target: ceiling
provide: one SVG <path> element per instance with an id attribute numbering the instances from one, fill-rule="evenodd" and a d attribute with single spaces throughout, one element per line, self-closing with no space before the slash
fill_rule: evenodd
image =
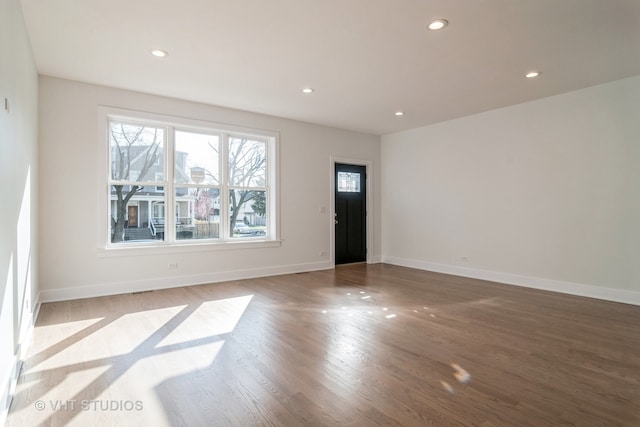
<path id="1" fill-rule="evenodd" d="M 39 74 L 139 91 L 375 134 L 383 134 L 413 128 L 640 74 L 640 0 L 187 0 L 173 1 L 143 0 L 21 0 Z M 450 24 L 441 31 L 426 30 L 425 25 L 436 18 L 446 18 Z M 165 59 L 152 56 L 149 52 L 157 47 L 170 53 Z M 523 74 L 533 69 L 543 72 L 537 79 L 526 79 Z M 300 93 L 305 86 L 316 89 L 313 94 Z M 400 118 L 393 114 L 400 109 L 406 113 Z"/>

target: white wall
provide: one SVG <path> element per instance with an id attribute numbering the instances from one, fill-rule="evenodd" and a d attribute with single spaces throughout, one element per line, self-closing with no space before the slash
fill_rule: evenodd
<path id="1" fill-rule="evenodd" d="M 15 383 L 19 359 L 24 356 L 33 324 L 34 298 L 37 292 L 36 244 L 37 172 L 37 73 L 18 0 L 3 0 L 0 4 L 0 425 L 4 423 L 9 395 Z M 8 99 L 9 109 L 5 110 L 5 99 Z"/>
<path id="2" fill-rule="evenodd" d="M 397 264 L 611 299 L 640 303 L 640 76 L 586 89 L 382 137 L 383 260 Z"/>
<path id="3" fill-rule="evenodd" d="M 185 284 L 202 283 L 225 279 L 328 268 L 332 265 L 328 256 L 320 257 L 320 250 L 330 254 L 330 235 L 333 219 L 329 211 L 331 192 L 331 156 L 368 160 L 373 164 L 374 190 L 379 188 L 380 137 L 340 130 L 257 114 L 47 77 L 40 77 L 40 203 L 42 207 L 40 253 L 41 288 L 43 300 L 65 299 Z M 98 175 L 96 171 L 98 151 L 105 142 L 98 134 L 98 109 L 101 105 L 280 132 L 280 170 L 281 236 L 284 240 L 280 247 L 240 250 L 182 253 L 128 257 L 105 257 L 100 255 L 97 229 L 99 216 L 106 213 L 98 211 Z M 374 256 L 381 257 L 379 190 L 373 191 L 374 240 L 369 247 Z M 168 270 L 169 262 L 178 264 L 178 270 Z M 326 207 L 326 213 L 320 213 L 320 207 Z"/>

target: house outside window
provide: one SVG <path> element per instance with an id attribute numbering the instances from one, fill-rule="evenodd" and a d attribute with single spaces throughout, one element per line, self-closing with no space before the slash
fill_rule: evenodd
<path id="1" fill-rule="evenodd" d="M 186 124 L 107 115 L 108 148 L 108 236 L 107 247 L 158 246 L 195 243 L 222 243 L 276 240 L 275 168 L 277 136 L 273 133 L 222 127 L 191 127 Z"/>

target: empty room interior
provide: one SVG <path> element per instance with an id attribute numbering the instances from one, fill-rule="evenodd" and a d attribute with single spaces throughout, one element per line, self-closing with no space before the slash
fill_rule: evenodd
<path id="1" fill-rule="evenodd" d="M 636 0 L 480 0 L 171 1 L 0 0 L 0 279 L 0 425 L 12 426 L 298 426 L 640 426 L 640 3 Z"/>

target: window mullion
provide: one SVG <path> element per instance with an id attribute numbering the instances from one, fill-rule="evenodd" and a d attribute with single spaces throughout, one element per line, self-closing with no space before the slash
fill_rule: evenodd
<path id="1" fill-rule="evenodd" d="M 220 168 L 221 172 L 220 181 L 220 211 L 221 229 L 220 236 L 221 240 L 229 240 L 230 232 L 230 220 L 229 213 L 230 215 L 229 202 L 229 172 L 228 157 L 229 135 L 228 133 L 223 133 L 222 136 L 220 151 L 220 161 L 221 163 Z"/>
<path id="2" fill-rule="evenodd" d="M 176 237 L 176 233 L 175 229 L 176 225 L 175 195 L 176 189 L 174 173 L 175 165 L 175 127 L 168 127 L 165 155 L 165 172 L 164 176 L 165 194 L 165 233 L 164 238 L 166 243 L 175 243 Z"/>
<path id="3" fill-rule="evenodd" d="M 265 176 L 265 212 L 267 217 L 266 220 L 266 228 L 269 236 L 274 236 L 273 220 L 275 220 L 276 214 L 272 207 L 274 206 L 272 198 L 271 187 L 273 185 L 272 178 L 272 161 L 274 163 L 272 147 L 273 144 L 266 140 L 265 145 L 266 155 Z"/>

